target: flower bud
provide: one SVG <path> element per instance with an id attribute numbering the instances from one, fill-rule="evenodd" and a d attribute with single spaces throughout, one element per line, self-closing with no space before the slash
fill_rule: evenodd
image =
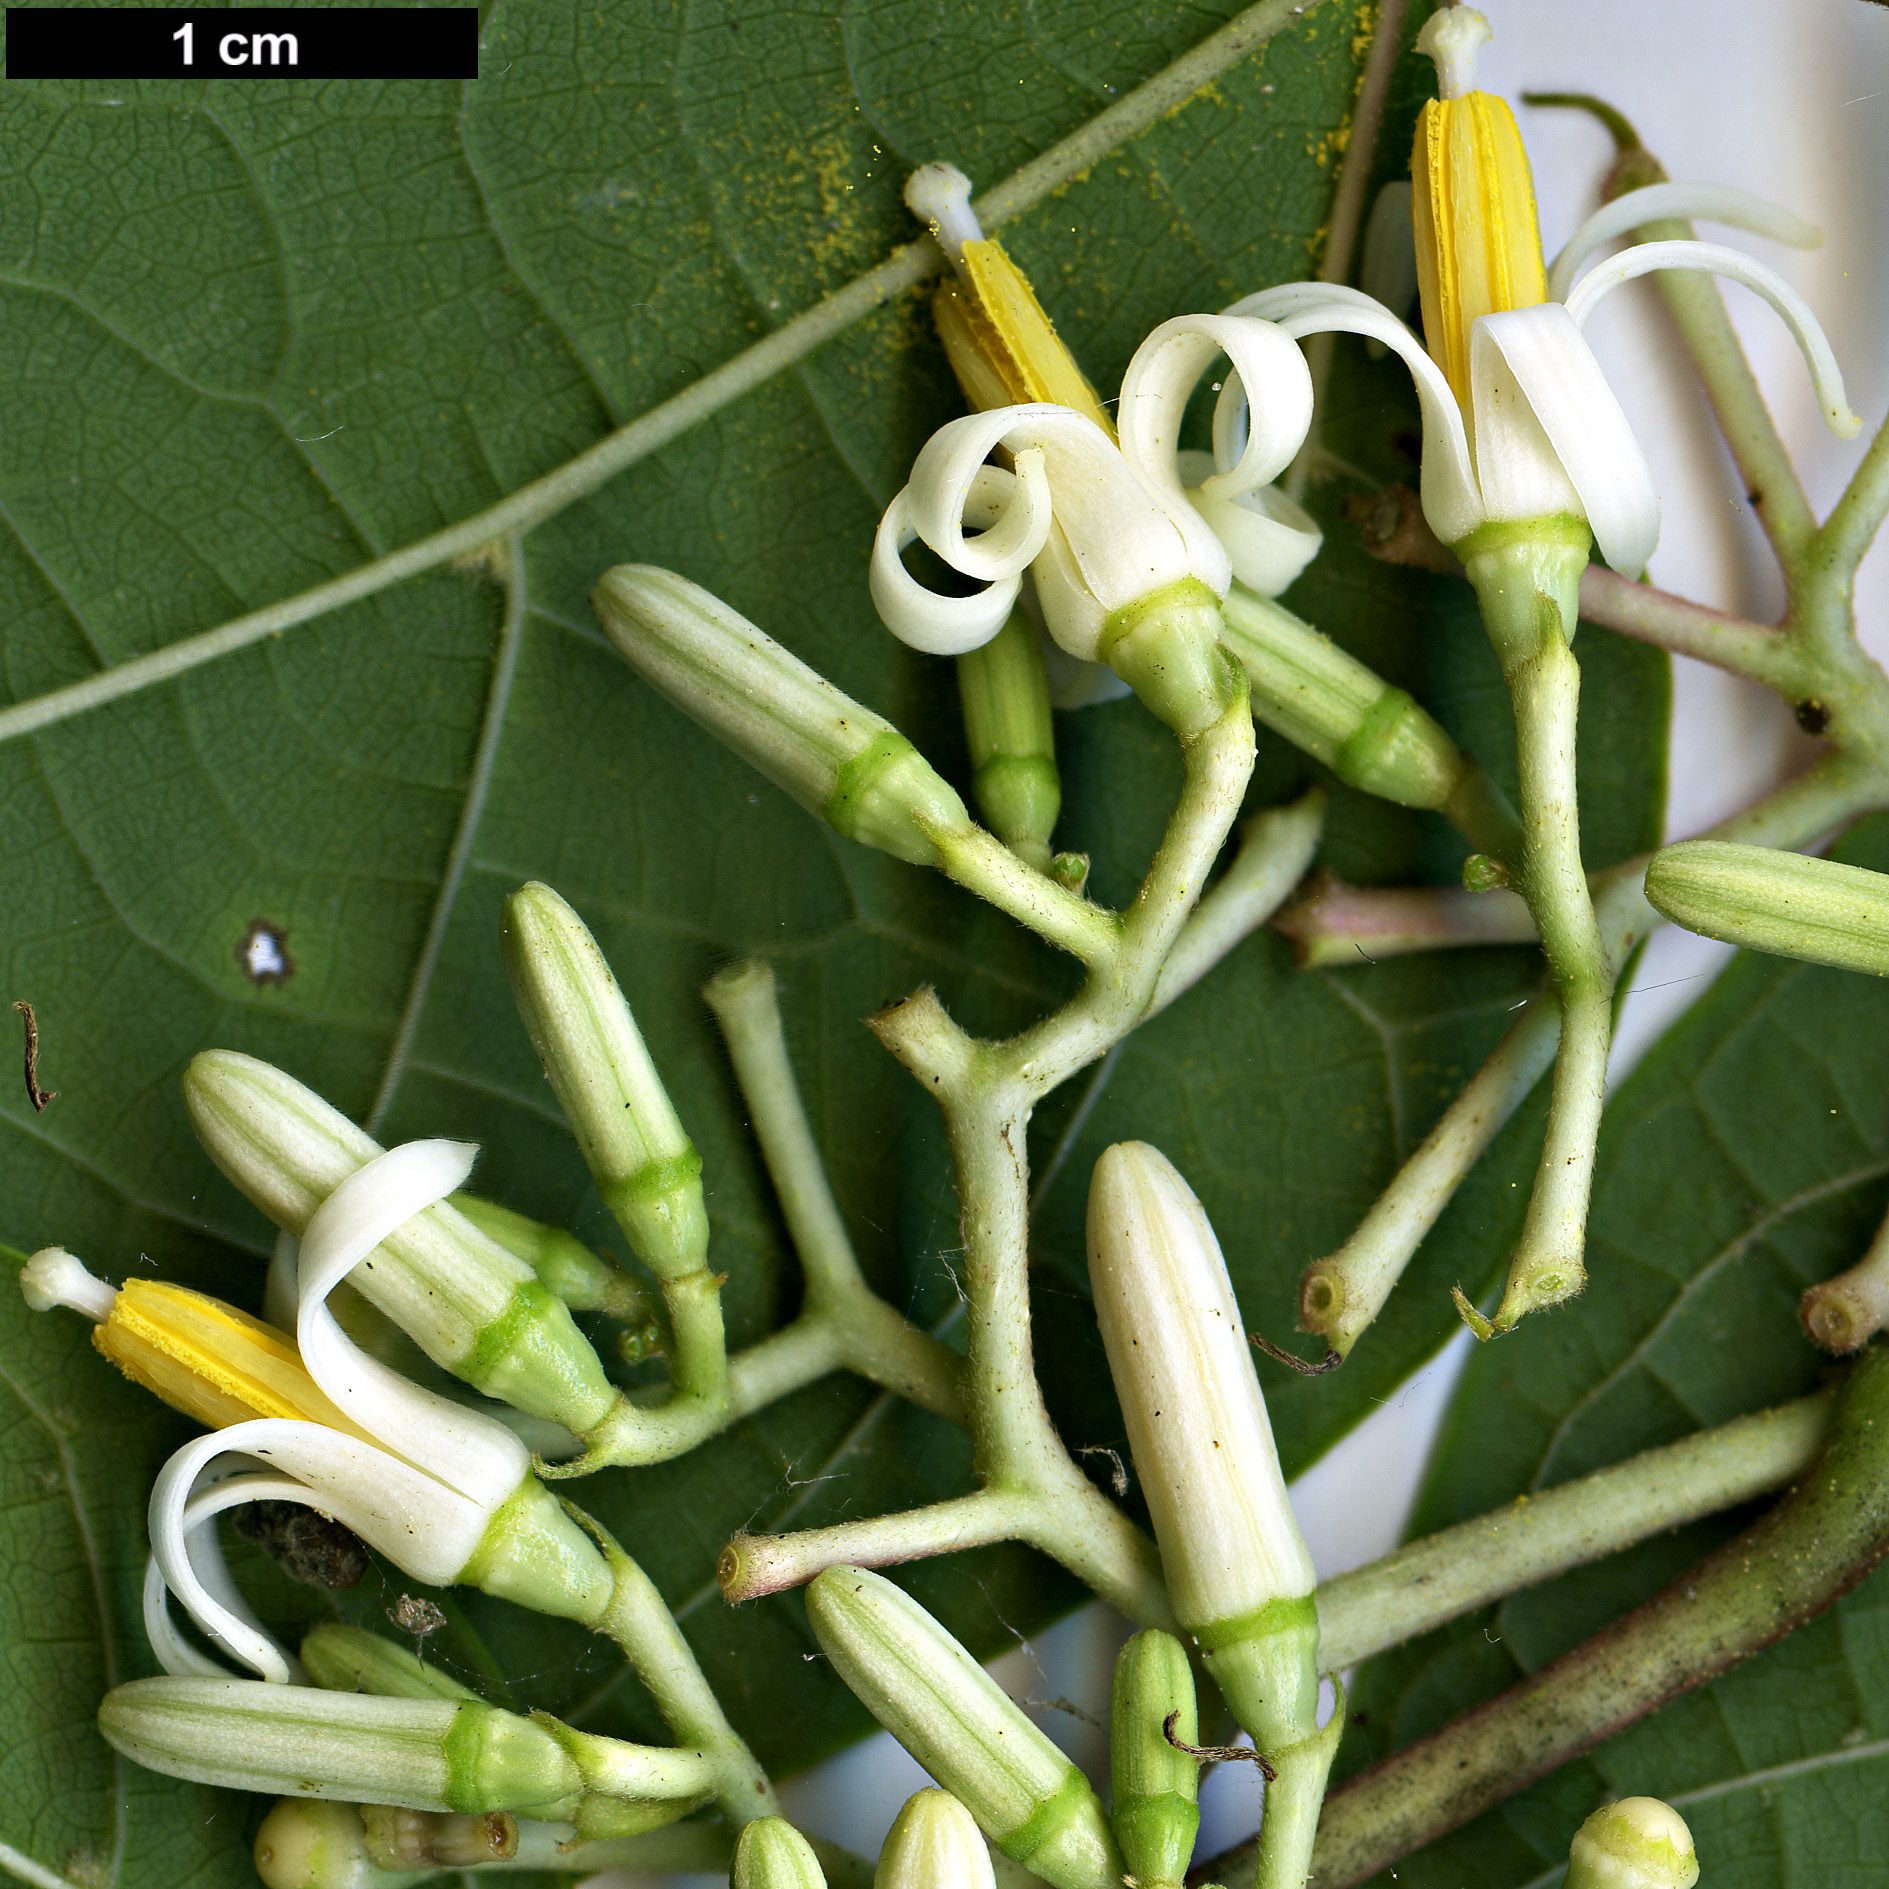
<path id="1" fill-rule="evenodd" d="M 985 1841 L 969 1811 L 953 1796 L 944 1790 L 928 1789 L 914 1794 L 901 1810 L 886 1837 L 873 1878 L 873 1889 L 994 1889 L 994 1873 Z"/>
<path id="2" fill-rule="evenodd" d="M 329 1621 L 312 1628 L 304 1637 L 299 1651 L 303 1666 L 314 1685 L 328 1691 L 362 1693 L 382 1697 L 460 1701 L 474 1699 L 478 1696 L 434 1666 L 426 1664 L 411 1650 L 364 1629 Z"/>
<path id="3" fill-rule="evenodd" d="M 844 1681 L 875 1717 L 938 1782 L 958 1798 L 1001 1851 L 1059 1889 L 1098 1889 L 1119 1879 L 1122 1865 L 1101 1806 L 1082 1774 L 1023 1713 L 958 1642 L 914 1600 L 882 1576 L 857 1568 L 830 1568 L 806 1589 L 806 1608 L 820 1645 Z"/>
<path id="4" fill-rule="evenodd" d="M 619 653 L 673 703 L 839 833 L 913 863 L 938 864 L 929 829 L 958 830 L 971 824 L 962 800 L 891 724 L 850 698 L 706 590 L 655 566 L 620 565 L 605 573 L 592 593 L 592 604 Z"/>
<path id="5" fill-rule="evenodd" d="M 450 1204 L 488 1238 L 529 1265 L 542 1284 L 574 1311 L 595 1311 L 627 1324 L 642 1324 L 654 1315 L 651 1298 L 631 1279 L 568 1231 L 544 1224 L 498 1204 L 469 1194 L 453 1194 Z"/>
<path id="6" fill-rule="evenodd" d="M 1479 768 L 1419 704 L 1284 608 L 1235 583 L 1222 607 L 1224 645 L 1250 679 L 1254 717 L 1336 772 L 1348 785 L 1403 805 L 1435 810 L 1475 823 L 1479 832 L 1514 827 L 1515 817 Z"/>
<path id="7" fill-rule="evenodd" d="M 1318 1691 L 1313 1567 L 1291 1508 L 1247 1339 L 1217 1240 L 1200 1204 L 1169 1161 L 1146 1143 L 1121 1143 L 1105 1151 L 1094 1170 L 1088 1213 L 1090 1272 L 1098 1321 L 1176 1616 L 1197 1641 L 1236 1718 L 1262 1751 L 1293 1745 L 1315 1728 Z"/>
<path id="8" fill-rule="evenodd" d="M 377 1801 L 421 1810 L 478 1812 L 526 1806 L 573 1806 L 580 1785 L 579 1770 L 554 1737 L 534 1723 L 480 1702 L 380 1698 L 253 1681 L 171 1677 L 132 1681 L 108 1693 L 98 1712 L 99 1729 L 112 1746 L 148 1769 L 212 1785 L 295 1796 Z"/>
<path id="9" fill-rule="evenodd" d="M 1633 1797 L 1607 1805 L 1590 1815 L 1572 1840 L 1565 1889 L 1692 1889 L 1700 1874 L 1691 1834 L 1683 1818 L 1662 1801 L 1648 1797 Z"/>
<path id="10" fill-rule="evenodd" d="M 511 1861 L 517 1854 L 519 1832 L 516 1819 L 506 1810 L 477 1813 L 423 1811 L 383 1805 L 360 1806 L 368 1858 L 381 1869 L 392 1872 L 437 1870 Z"/>
<path id="11" fill-rule="evenodd" d="M 639 1255 L 659 1278 L 702 1271 L 709 1242 L 699 1156 L 684 1131 L 626 1001 L 591 933 L 568 904 L 549 887 L 533 881 L 506 900 L 503 930 L 504 954 L 515 1000 L 564 1114 L 570 1123 L 601 1194 Z"/>
<path id="12" fill-rule="evenodd" d="M 1046 666 L 1037 632 L 1027 618 L 1015 612 L 993 640 L 957 658 L 959 686 L 977 803 L 992 831 L 1030 864 L 1047 870 L 1050 840 L 1061 805 Z"/>
<path id="13" fill-rule="evenodd" d="M 730 1889 L 826 1889 L 825 1876 L 808 1840 L 785 1818 L 774 1816 L 757 1819 L 743 1827 L 734 1854 Z"/>
<path id="14" fill-rule="evenodd" d="M 1181 1884 L 1191 1860 L 1199 1827 L 1198 1790 L 1199 1760 L 1176 1746 L 1199 1743 L 1195 1686 L 1185 1647 L 1172 1635 L 1150 1628 L 1129 1639 L 1118 1656 L 1113 1679 L 1110 1746 L 1113 1784 L 1111 1823 L 1130 1877 L 1145 1889 Z"/>
<path id="15" fill-rule="evenodd" d="M 436 1362 L 493 1398 L 559 1423 L 580 1436 L 595 1427 L 617 1400 L 594 1351 L 560 1303 L 525 1265 L 443 1201 L 410 1218 L 349 1275 L 349 1283 L 411 1335 Z M 217 1049 L 194 1057 L 183 1081 L 184 1098 L 198 1136 L 220 1170 L 276 1224 L 299 1238 L 314 1212 L 343 1180 L 383 1152 L 368 1135 L 293 1078 L 250 1056 Z"/>
<path id="16" fill-rule="evenodd" d="M 404 1889 L 434 1871 L 388 1874 L 369 1856 L 362 1814 L 353 1804 L 286 1798 L 277 1803 L 259 1826 L 253 1849 L 254 1864 L 265 1889 Z"/>
<path id="17" fill-rule="evenodd" d="M 1782 956 L 1878 975 L 1889 975 L 1889 876 L 1826 859 L 1736 843 L 1698 840 L 1678 843 L 1656 852 L 1646 872 L 1646 896 L 1658 911 L 1686 929 L 1730 943 Z"/>

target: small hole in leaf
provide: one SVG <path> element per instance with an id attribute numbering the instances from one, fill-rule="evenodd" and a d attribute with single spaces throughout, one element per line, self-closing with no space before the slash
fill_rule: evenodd
<path id="1" fill-rule="evenodd" d="M 236 949 L 237 961 L 245 976 L 259 987 L 281 986 L 294 973 L 295 965 L 288 948 L 286 931 L 264 919 L 254 919 Z"/>

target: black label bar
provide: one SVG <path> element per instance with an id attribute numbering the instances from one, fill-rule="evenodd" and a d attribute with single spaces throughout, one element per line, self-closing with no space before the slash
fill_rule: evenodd
<path id="1" fill-rule="evenodd" d="M 478 77 L 478 11 L 476 7 L 279 7 L 208 9 L 121 7 L 7 7 L 5 65 L 9 79 L 468 79 Z"/>

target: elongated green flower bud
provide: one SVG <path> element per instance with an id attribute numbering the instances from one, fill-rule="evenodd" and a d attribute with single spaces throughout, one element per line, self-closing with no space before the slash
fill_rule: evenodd
<path id="1" fill-rule="evenodd" d="M 873 1889 L 994 1889 L 994 1872 L 984 1839 L 967 1808 L 948 1792 L 929 1788 L 913 1795 L 902 1808 L 883 1845 L 873 1880 Z"/>
<path id="2" fill-rule="evenodd" d="M 580 1771 L 555 1738 L 530 1721 L 476 1701 L 392 1699 L 252 1681 L 173 1677 L 132 1681 L 108 1693 L 98 1712 L 100 1731 L 115 1748 L 147 1768 L 198 1782 L 292 1796 L 376 1801 L 426 1811 L 474 1811 L 575 1803 Z"/>
<path id="3" fill-rule="evenodd" d="M 1122 1866 L 1101 1805 L 1082 1774 L 1021 1711 L 962 1646 L 928 1612 L 891 1582 L 867 1570 L 832 1567 L 806 1589 L 807 1610 L 822 1648 L 840 1675 L 876 1718 L 941 1785 L 958 1797 L 1001 1851 L 1060 1889 L 1115 1889 Z"/>
<path id="4" fill-rule="evenodd" d="M 434 1666 L 423 1662 L 412 1650 L 362 1628 L 329 1621 L 312 1628 L 304 1637 L 299 1651 L 304 1668 L 314 1685 L 328 1691 L 364 1693 L 382 1697 L 459 1701 L 476 1699 L 478 1695 Z"/>
<path id="5" fill-rule="evenodd" d="M 577 1329 L 566 1306 L 553 1296 L 526 1265 L 443 1201 L 409 1219 L 351 1274 L 348 1282 L 410 1334 L 434 1361 L 499 1401 L 562 1424 L 580 1437 L 596 1426 L 617 1399 L 591 1344 Z M 314 1093 L 266 1063 L 234 1051 L 199 1053 L 185 1074 L 182 1091 L 194 1128 L 217 1167 L 276 1225 L 299 1237 L 314 1212 L 339 1183 L 382 1152 L 378 1144 Z"/>
<path id="6" fill-rule="evenodd" d="M 1283 1749 L 1315 1730 L 1318 1692 L 1313 1567 L 1289 1502 L 1252 1357 L 1217 1240 L 1199 1203 L 1168 1159 L 1146 1143 L 1123 1143 L 1106 1150 L 1094 1170 L 1088 1213 L 1090 1272 L 1097 1316 L 1176 1616 L 1200 1644 L 1207 1666 L 1238 1720 L 1262 1751 Z"/>
<path id="7" fill-rule="evenodd" d="M 568 1231 L 541 1223 L 511 1209 L 471 1195 L 454 1194 L 450 1204 L 487 1237 L 530 1266 L 542 1284 L 574 1311 L 597 1311 L 624 1323 L 638 1324 L 654 1316 L 654 1305 L 649 1295 L 631 1279 Z"/>
<path id="8" fill-rule="evenodd" d="M 1778 955 L 1878 975 L 1889 975 L 1889 876 L 1821 858 L 1730 842 L 1686 841 L 1657 852 L 1646 870 L 1646 896 L 1658 911 L 1686 929 L 1730 943 Z"/>
<path id="9" fill-rule="evenodd" d="M 432 1869 L 393 1873 L 380 1869 L 368 1852 L 364 1822 L 360 1811 L 352 1804 L 288 1798 L 277 1803 L 259 1826 L 252 1853 L 264 1889 L 403 1889 L 435 1873 Z"/>
<path id="10" fill-rule="evenodd" d="M 1062 804 L 1047 675 L 1037 631 L 1027 617 L 1015 611 L 993 640 L 957 659 L 958 679 L 976 801 L 991 829 L 1027 862 L 1046 871 L 1050 860 L 1049 842 Z"/>
<path id="11" fill-rule="evenodd" d="M 698 1155 L 684 1130 L 621 991 L 593 937 L 570 906 L 547 885 L 528 883 L 505 902 L 504 953 L 515 999 L 552 1087 L 602 1195 L 640 1257 L 662 1278 L 702 1270 L 709 1238 Z"/>
<path id="12" fill-rule="evenodd" d="M 1175 1744 L 1198 1745 L 1196 1690 L 1186 1650 L 1178 1639 L 1156 1628 L 1132 1636 L 1118 1656 L 1113 1679 L 1110 1746 L 1113 1784 L 1111 1823 L 1129 1874 L 1144 1889 L 1163 1889 L 1183 1882 L 1199 1830 L 1198 1787 L 1199 1761 Z"/>
<path id="13" fill-rule="evenodd" d="M 1689 1828 L 1679 1814 L 1659 1799 L 1635 1796 L 1603 1807 L 1590 1815 L 1572 1840 L 1565 1889 L 1691 1889 L 1701 1874 Z"/>
<path id="14" fill-rule="evenodd" d="M 782 1817 L 765 1817 L 745 1825 L 737 1842 L 731 1875 L 731 1889 L 826 1889 L 826 1879 L 810 1844 L 792 1824 Z"/>
<path id="15" fill-rule="evenodd" d="M 1507 855 L 1520 839 L 1515 814 L 1494 784 L 1415 700 L 1278 604 L 1235 583 L 1222 607 L 1224 645 L 1250 678 L 1254 717 L 1333 770 L 1350 786 L 1400 804 L 1445 812 L 1484 850 Z"/>
<path id="16" fill-rule="evenodd" d="M 672 573 L 651 566 L 621 565 L 605 573 L 592 593 L 592 605 L 619 652 L 674 704 L 841 834 L 914 863 L 936 865 L 939 858 L 925 830 L 960 830 L 972 824 L 961 799 L 891 724 L 848 697 L 712 594 Z"/>
<path id="17" fill-rule="evenodd" d="M 398 1872 L 461 1868 L 513 1860 L 518 1848 L 518 1821 L 508 1812 L 432 1812 L 382 1805 L 361 1806 L 368 1857 L 383 1871 Z"/>

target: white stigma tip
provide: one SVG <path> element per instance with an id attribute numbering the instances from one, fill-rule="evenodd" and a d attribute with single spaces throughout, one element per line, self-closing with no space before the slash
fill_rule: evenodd
<path id="1" fill-rule="evenodd" d="M 913 214 L 928 224 L 937 241 L 954 264 L 959 263 L 965 243 L 984 239 L 982 228 L 970 207 L 972 185 L 966 174 L 947 162 L 933 162 L 920 167 L 908 180 L 904 194 L 906 204 Z"/>
<path id="2" fill-rule="evenodd" d="M 81 1312 L 98 1324 L 107 1321 L 118 1296 L 117 1291 L 91 1275 L 81 1261 L 63 1249 L 49 1247 L 32 1255 L 20 1272 L 21 1291 L 30 1309 L 43 1312 L 61 1306 Z"/>
<path id="3" fill-rule="evenodd" d="M 1438 8 L 1419 33 L 1416 49 L 1436 62 L 1440 98 L 1453 99 L 1475 90 L 1474 64 L 1476 52 L 1494 36 L 1485 15 L 1465 5 L 1450 5 Z"/>

